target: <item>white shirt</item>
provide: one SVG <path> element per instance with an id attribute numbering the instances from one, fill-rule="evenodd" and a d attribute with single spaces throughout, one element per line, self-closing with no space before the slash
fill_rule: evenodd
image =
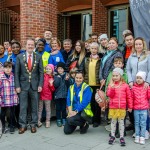
<path id="1" fill-rule="evenodd" d="M 31 65 L 33 61 L 33 54 L 34 53 L 30 54 L 27 52 L 26 53 L 27 58 L 27 62 L 28 64 L 29 55 L 32 55 L 31 56 Z"/>

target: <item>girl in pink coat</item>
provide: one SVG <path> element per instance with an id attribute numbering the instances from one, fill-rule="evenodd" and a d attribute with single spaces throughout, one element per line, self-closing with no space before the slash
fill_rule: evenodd
<path id="1" fill-rule="evenodd" d="M 51 107 L 51 102 L 53 93 L 55 90 L 53 83 L 54 81 L 53 75 L 54 71 L 54 66 L 52 64 L 48 64 L 45 68 L 46 72 L 44 75 L 44 82 L 42 90 L 40 94 L 39 106 L 38 119 L 38 127 L 41 127 L 42 125 L 41 121 L 41 117 L 43 109 L 43 104 L 45 104 L 46 112 L 46 128 L 49 128 L 50 127 L 50 123 Z"/>
<path id="2" fill-rule="evenodd" d="M 136 75 L 136 82 L 132 88 L 133 105 L 134 112 L 135 128 L 135 135 L 136 133 L 135 139 L 135 143 L 145 144 L 145 140 L 146 124 L 147 118 L 149 106 L 150 92 L 150 88 L 148 87 L 149 88 L 144 87 L 145 82 L 146 78 L 146 72 L 139 71 Z"/>
<path id="3" fill-rule="evenodd" d="M 115 142 L 115 138 L 116 124 L 118 120 L 120 131 L 120 144 L 121 146 L 125 146 L 124 133 L 124 121 L 126 114 L 126 107 L 130 108 L 128 110 L 128 111 L 132 112 L 132 99 L 131 92 L 129 86 L 125 82 L 123 79 L 123 70 L 120 68 L 115 68 L 113 71 L 112 76 L 112 80 L 108 86 L 107 93 L 108 98 L 109 96 L 109 118 L 111 118 L 111 136 L 108 143 L 111 144 L 112 144 Z"/>

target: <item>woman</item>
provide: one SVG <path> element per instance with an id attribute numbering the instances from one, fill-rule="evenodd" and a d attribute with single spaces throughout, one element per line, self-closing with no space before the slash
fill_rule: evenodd
<path id="1" fill-rule="evenodd" d="M 91 103 L 91 107 L 94 115 L 93 118 L 93 127 L 98 127 L 100 123 L 101 110 L 98 104 L 95 100 L 95 98 L 96 90 L 99 89 L 100 84 L 99 75 L 100 62 L 100 58 L 98 54 L 99 47 L 98 43 L 94 42 L 90 45 L 90 50 L 91 54 L 89 58 L 86 58 L 85 65 L 85 76 L 84 80 L 86 83 L 90 85 L 93 90 L 93 93 Z"/>
<path id="2" fill-rule="evenodd" d="M 118 42 L 116 38 L 114 37 L 113 37 L 109 40 L 108 44 L 108 48 L 109 47 L 106 52 L 102 59 L 101 58 L 100 72 L 99 76 L 100 80 L 100 83 L 105 85 L 105 82 L 108 76 L 110 71 L 114 68 L 113 63 L 115 58 L 118 57 L 122 57 L 123 59 L 123 56 L 120 50 L 118 50 Z"/>
<path id="3" fill-rule="evenodd" d="M 85 46 L 84 42 L 83 42 L 79 40 L 78 40 L 75 45 L 75 48 L 73 52 L 69 57 L 66 63 L 66 66 L 67 70 L 71 70 L 71 69 L 76 67 L 81 70 L 84 70 L 84 64 L 86 52 L 85 51 Z"/>
<path id="4" fill-rule="evenodd" d="M 51 45 L 52 49 L 50 54 L 49 63 L 50 64 L 52 64 L 56 67 L 58 63 L 59 62 L 63 62 L 64 64 L 64 60 L 63 57 L 61 53 L 58 49 L 58 48 L 60 45 L 60 41 L 59 40 L 54 38 L 54 39 L 51 40 Z"/>
<path id="5" fill-rule="evenodd" d="M 150 56 L 147 52 L 147 50 L 146 43 L 144 39 L 140 37 L 139 37 L 134 40 L 133 51 L 129 58 L 127 62 L 127 68 L 126 66 L 127 72 L 129 85 L 132 89 L 132 87 L 135 81 L 137 72 L 140 71 L 146 72 L 146 81 L 144 85 L 145 89 L 146 88 L 149 86 L 150 82 Z"/>
<path id="6" fill-rule="evenodd" d="M 93 114 L 91 110 L 90 101 L 91 101 L 92 93 L 90 86 L 83 82 L 84 78 L 84 76 L 82 72 L 77 72 L 75 76 L 75 83 L 72 85 L 70 87 L 68 91 L 67 101 L 68 111 L 68 115 L 66 123 L 64 127 L 64 132 L 65 134 L 69 134 L 73 133 L 77 126 L 80 126 L 80 134 L 82 134 L 86 133 L 89 127 L 88 123 L 86 122 L 86 118 L 90 118 L 94 115 Z M 84 117 L 87 116 L 89 117 Z"/>

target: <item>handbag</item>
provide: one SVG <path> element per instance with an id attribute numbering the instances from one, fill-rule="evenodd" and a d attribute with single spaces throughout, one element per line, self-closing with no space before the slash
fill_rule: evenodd
<path id="1" fill-rule="evenodd" d="M 75 60 L 77 61 L 74 61 L 70 64 L 69 69 L 70 70 L 76 67 L 77 66 L 77 62 L 79 61 Z"/>
<path id="2" fill-rule="evenodd" d="M 106 111 L 105 110 L 108 106 L 107 105 L 105 92 L 101 90 L 104 85 L 104 82 L 103 82 L 100 87 L 100 89 L 97 89 L 95 96 L 95 100 L 99 105 L 101 107 L 102 111 Z"/>

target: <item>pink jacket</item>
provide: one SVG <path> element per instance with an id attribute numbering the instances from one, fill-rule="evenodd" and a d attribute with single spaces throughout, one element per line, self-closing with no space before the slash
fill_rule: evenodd
<path id="1" fill-rule="evenodd" d="M 136 84 L 135 83 L 132 89 L 133 104 L 133 109 L 138 110 L 140 110 L 149 109 L 149 105 L 150 93 L 150 86 L 148 89 L 144 89 L 144 84 L 140 85 Z"/>
<path id="2" fill-rule="evenodd" d="M 109 108 L 114 109 L 126 109 L 127 107 L 131 109 L 132 109 L 132 103 L 133 103 L 130 89 L 128 85 L 129 84 L 123 83 L 119 86 L 119 83 L 115 83 L 115 87 L 117 88 L 112 88 L 109 84 L 107 91 L 107 95 L 109 98 Z"/>
<path id="3" fill-rule="evenodd" d="M 42 90 L 40 94 L 40 100 L 52 100 L 52 95 L 55 90 L 54 86 L 52 86 L 54 85 L 50 86 L 49 80 L 54 80 L 53 76 L 51 76 L 45 73 L 44 76 L 44 82 Z"/>

